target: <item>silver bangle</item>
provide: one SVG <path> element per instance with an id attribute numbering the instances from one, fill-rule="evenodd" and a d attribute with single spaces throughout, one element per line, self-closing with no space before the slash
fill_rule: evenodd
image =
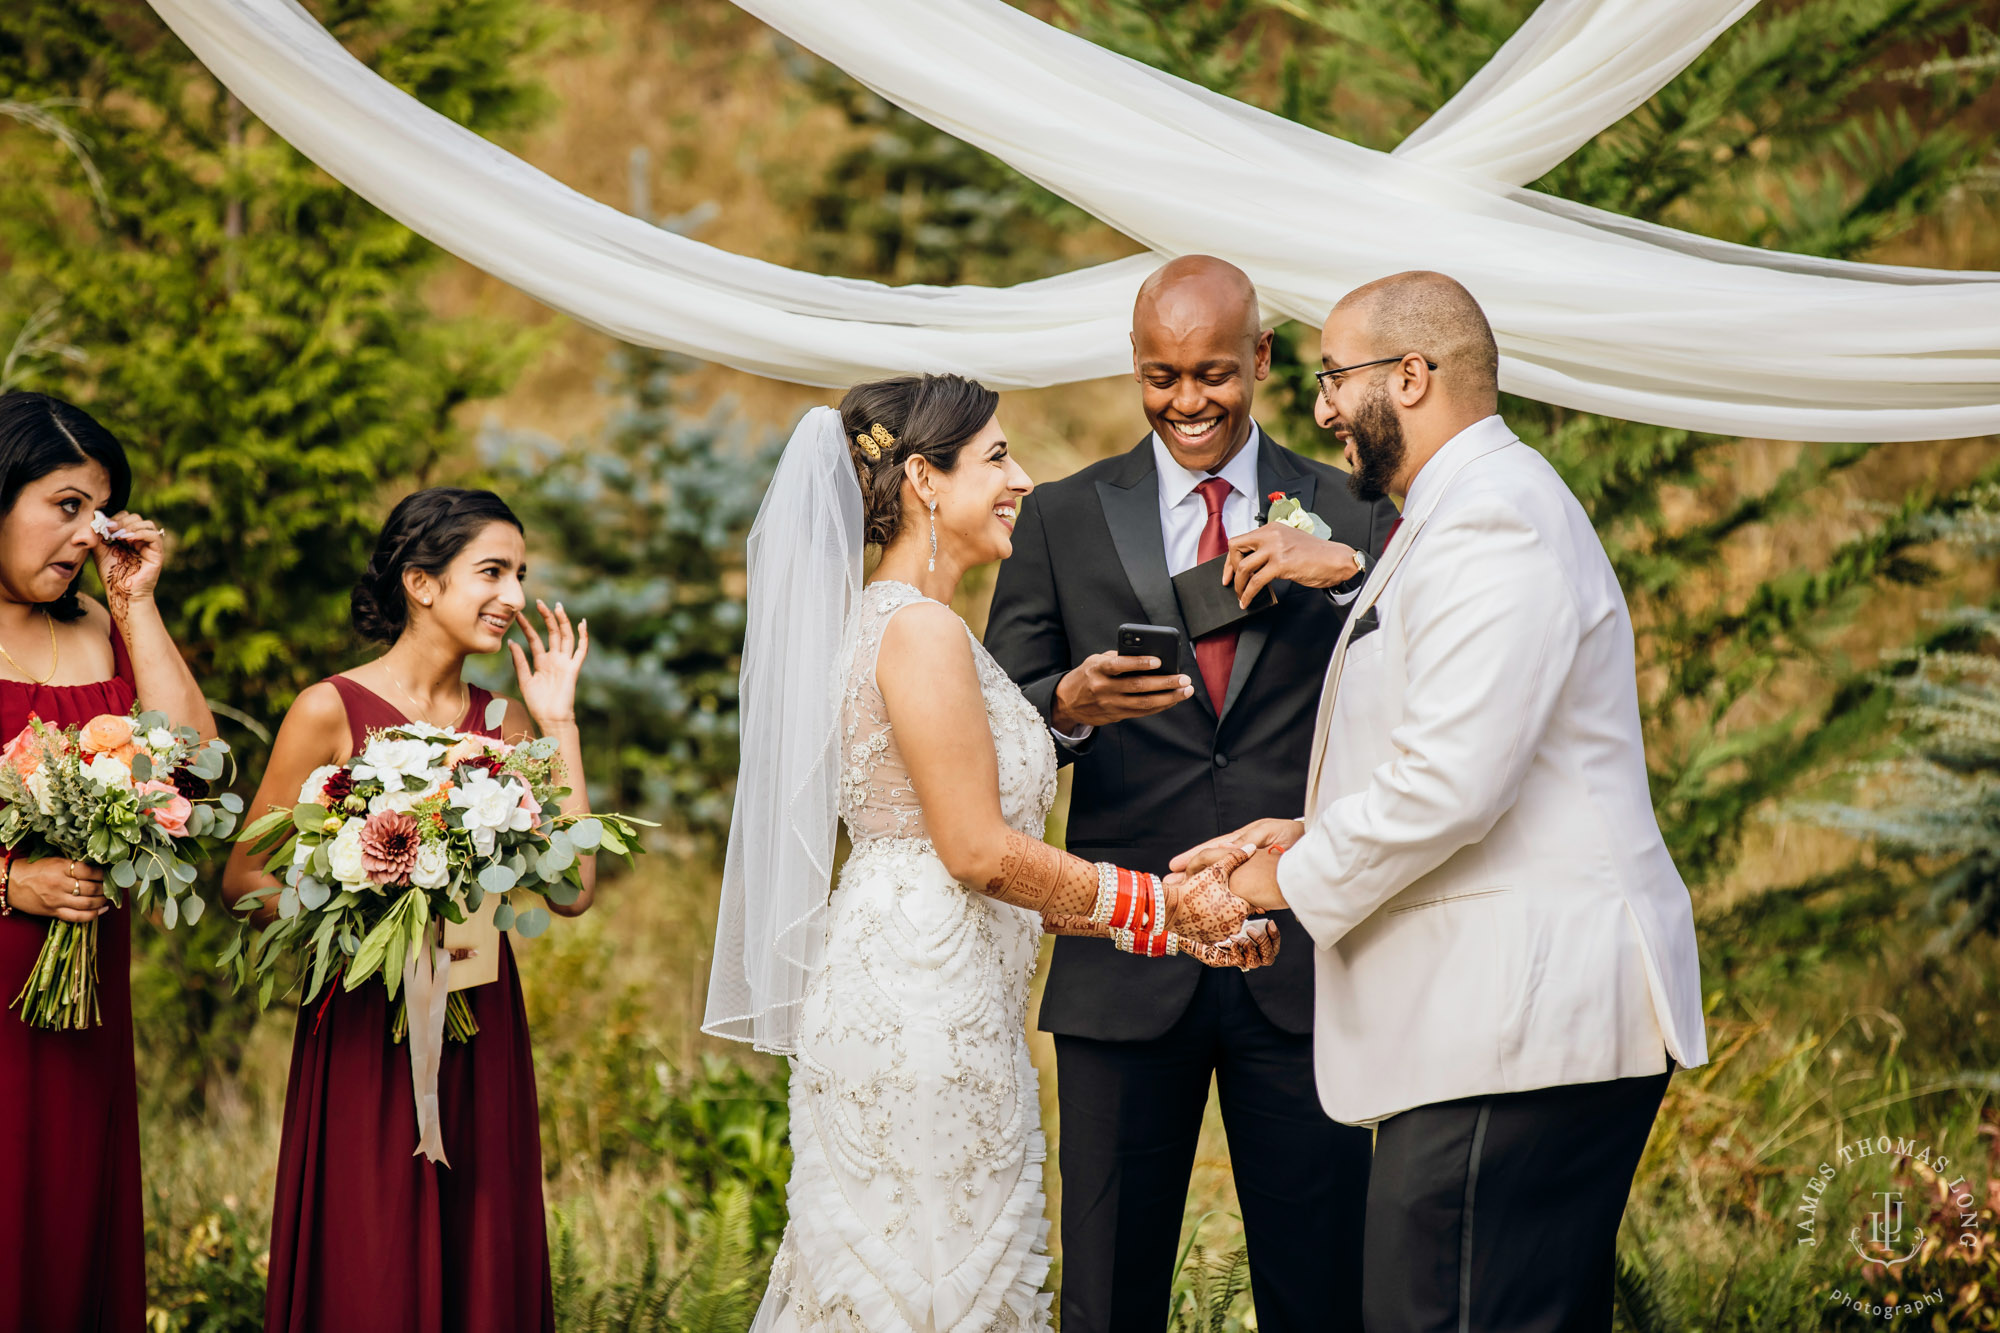
<path id="1" fill-rule="evenodd" d="M 1115 908 L 1117 896 L 1117 868 L 1109 863 L 1097 863 L 1099 884 L 1097 896 L 1088 919 L 1093 926 L 1103 927 L 1109 926 Z"/>

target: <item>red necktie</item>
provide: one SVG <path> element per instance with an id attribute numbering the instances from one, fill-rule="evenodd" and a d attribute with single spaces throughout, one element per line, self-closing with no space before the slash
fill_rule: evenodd
<path id="1" fill-rule="evenodd" d="M 1383 550 L 1386 553 L 1389 544 L 1393 542 L 1397 531 L 1404 520 L 1400 514 L 1392 524 L 1384 543 Z"/>
<path id="2" fill-rule="evenodd" d="M 1224 708 L 1240 630 L 1232 627 L 1202 637 L 1194 643 L 1195 657 L 1214 709 L 1219 716 Z M 1207 518 L 1199 540 L 1196 561 L 1205 562 L 1223 556 L 1229 548 L 1223 522 L 1223 504 L 1231 489 L 1227 480 L 1211 476 L 1196 487 L 1207 507 Z"/>

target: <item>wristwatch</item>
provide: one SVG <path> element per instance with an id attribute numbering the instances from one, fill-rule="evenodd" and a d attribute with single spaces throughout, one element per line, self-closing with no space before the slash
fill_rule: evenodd
<path id="1" fill-rule="evenodd" d="M 1358 571 L 1347 580 L 1329 587 L 1325 590 L 1329 598 L 1339 604 L 1345 605 L 1344 599 L 1348 599 L 1358 593 L 1366 579 L 1371 562 L 1367 552 L 1359 548 L 1354 548 L 1354 558 Z"/>

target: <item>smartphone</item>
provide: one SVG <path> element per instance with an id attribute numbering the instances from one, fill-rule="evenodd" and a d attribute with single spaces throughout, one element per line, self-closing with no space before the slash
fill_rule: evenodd
<path id="1" fill-rule="evenodd" d="M 1120 655 L 1157 658 L 1161 665 L 1156 674 L 1176 674 L 1180 673 L 1179 658 L 1180 634 L 1176 628 L 1145 624 L 1125 623 L 1118 627 L 1117 650 Z"/>

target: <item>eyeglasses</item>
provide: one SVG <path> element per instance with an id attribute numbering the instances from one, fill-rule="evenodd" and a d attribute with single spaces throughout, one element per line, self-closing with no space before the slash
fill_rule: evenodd
<path id="1" fill-rule="evenodd" d="M 1329 405 L 1333 405 L 1333 394 L 1337 391 L 1339 376 L 1367 368 L 1401 362 L 1414 353 L 1406 353 L 1399 356 L 1382 358 L 1332 369 L 1324 369 L 1314 372 L 1320 393 Z M 1425 356 L 1424 363 L 1432 372 L 1438 369 L 1437 364 Z"/>

